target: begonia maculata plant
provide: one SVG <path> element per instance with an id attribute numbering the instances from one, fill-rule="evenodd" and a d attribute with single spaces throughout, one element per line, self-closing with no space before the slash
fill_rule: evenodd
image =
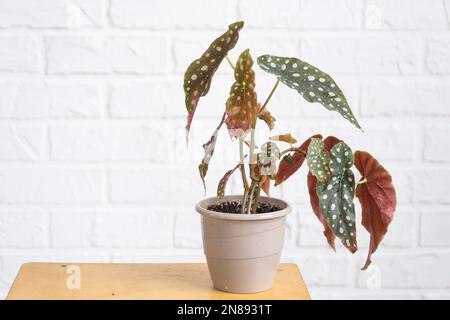
<path id="1" fill-rule="evenodd" d="M 223 199 L 227 182 L 234 172 L 239 171 L 242 177 L 243 191 L 241 203 L 241 214 L 255 214 L 260 201 L 261 189 L 269 195 L 270 184 L 280 185 L 294 174 L 306 160 L 309 171 L 307 175 L 307 183 L 312 210 L 324 228 L 323 232 L 329 245 L 335 250 L 336 236 L 348 250 L 353 253 L 357 251 L 354 196 L 358 198 L 361 206 L 362 224 L 370 235 L 370 244 L 367 259 L 363 269 L 369 266 L 371 258 L 387 231 L 396 207 L 396 195 L 390 174 L 372 155 L 365 151 L 353 151 L 344 141 L 333 136 L 324 137 L 318 133 L 297 145 L 297 140 L 289 133 L 270 136 L 261 147 L 256 146 L 255 133 L 257 121 L 262 120 L 271 131 L 274 127 L 276 120 L 268 109 L 268 104 L 277 87 L 281 83 L 296 91 L 308 102 L 320 104 L 328 110 L 336 112 L 357 129 L 361 129 L 341 89 L 329 75 L 314 66 L 294 57 L 284 57 L 267 54 L 258 57 L 256 63 L 264 71 L 276 77 L 276 83 L 263 104 L 259 103 L 255 87 L 254 61 L 248 48 L 242 52 L 234 65 L 228 56 L 228 52 L 234 48 L 239 38 L 239 34 L 245 23 L 240 21 L 229 25 L 228 30 L 212 42 L 206 51 L 189 65 L 184 76 L 185 103 L 188 113 L 186 129 L 186 138 L 188 138 L 192 121 L 201 97 L 208 93 L 214 75 L 222 61 L 227 60 L 233 70 L 234 80 L 229 91 L 229 97 L 224 103 L 224 113 L 217 127 L 207 142 L 203 145 L 204 156 L 199 166 L 199 173 L 204 185 L 210 161 L 213 155 L 219 131 L 225 125 L 233 142 L 238 141 L 240 160 L 235 167 L 226 172 L 217 187 L 217 202 L 220 203 Z M 355 165 L 361 177 L 357 182 L 352 169 Z M 283 144 L 288 145 L 285 150 L 280 149 Z"/>

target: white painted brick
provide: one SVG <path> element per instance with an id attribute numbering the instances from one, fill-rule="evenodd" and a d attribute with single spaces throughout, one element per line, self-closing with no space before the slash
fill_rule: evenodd
<path id="1" fill-rule="evenodd" d="M 2 212 L 0 215 L 0 248 L 36 248 L 46 246 L 46 219 L 44 214 L 39 212 Z"/>
<path id="2" fill-rule="evenodd" d="M 303 60 L 308 62 L 333 76 L 333 73 L 352 74 L 350 75 L 364 73 L 375 74 L 416 74 L 421 64 L 419 53 L 419 41 L 411 37 L 365 37 L 361 38 L 312 38 L 303 40 L 301 46 Z"/>
<path id="3" fill-rule="evenodd" d="M 450 127 L 436 128 L 427 128 L 425 136 L 425 141 L 424 158 L 429 161 L 436 162 L 450 162 L 450 152 L 447 146 L 450 145 Z"/>
<path id="4" fill-rule="evenodd" d="M 433 212 L 433 209 L 427 209 L 428 212 L 424 212 L 421 216 L 420 244 L 422 246 L 432 247 L 433 246 L 450 246 L 450 238 L 448 233 L 450 229 L 450 212 Z"/>
<path id="5" fill-rule="evenodd" d="M 9 126 L 0 126 L 0 145 L 3 145 L 0 149 L 0 159 L 5 160 L 37 160 L 45 157 L 46 147 L 46 132 L 44 127 L 40 126 L 26 126 L 20 125 L 18 126 L 13 125 Z"/>
<path id="6" fill-rule="evenodd" d="M 94 227 L 94 214 L 90 212 L 68 212 L 56 211 L 51 213 L 51 245 L 56 248 L 79 247 L 89 247 L 93 245 Z"/>
<path id="7" fill-rule="evenodd" d="M 397 209 L 393 220 L 389 226 L 388 231 L 381 243 L 382 247 L 397 248 L 405 248 L 414 246 L 417 242 L 417 236 L 419 227 L 418 220 L 418 216 L 415 212 L 403 209 L 400 205 Z M 368 235 L 367 240 L 370 239 Z"/>
<path id="8" fill-rule="evenodd" d="M 104 2 L 100 0 L 29 0 L 18 0 L 12 1 L 2 0 L 0 3 L 0 27 L 25 27 L 48 28 L 68 28 L 91 27 L 97 27 L 103 25 L 103 16 Z"/>
<path id="9" fill-rule="evenodd" d="M 239 11 L 240 15 L 246 22 L 248 27 L 268 28 L 275 28 L 338 29 L 344 29 L 355 28 L 358 23 L 358 1 L 352 0 L 347 0 L 338 2 L 330 0 L 321 1 L 307 0 L 298 1 L 292 0 L 281 0 L 276 2 L 268 0 L 263 1 L 257 0 L 246 1 L 239 1 Z"/>
<path id="10" fill-rule="evenodd" d="M 421 298 L 420 292 L 405 289 L 403 290 L 392 289 L 394 290 L 384 290 L 363 288 L 357 289 L 350 289 L 338 287 L 309 287 L 308 289 L 313 300 L 416 300 Z"/>
<path id="11" fill-rule="evenodd" d="M 113 117 L 122 118 L 161 117 L 179 115 L 186 116 L 187 112 L 184 106 L 184 95 L 181 86 L 182 79 L 176 79 L 179 81 L 124 81 L 112 83 L 110 87 L 111 93 L 110 92 L 109 107 L 110 113 Z"/>
<path id="12" fill-rule="evenodd" d="M 369 0 L 366 4 L 365 15 L 365 26 L 369 29 L 408 29 L 412 30 L 423 29 L 448 29 L 447 18 L 442 0 Z"/>
<path id="13" fill-rule="evenodd" d="M 0 90 L 5 93 L 0 97 L 0 118 L 21 119 L 55 118 L 68 117 L 78 118 L 91 117 L 97 117 L 101 114 L 100 95 L 100 87 L 94 83 L 85 82 L 83 83 L 59 81 L 0 81 Z"/>
<path id="14" fill-rule="evenodd" d="M 361 122 L 365 133 L 359 133 L 351 132 L 349 128 L 350 124 L 335 126 L 329 129 L 329 133 L 343 140 L 351 147 L 353 151 L 360 150 L 364 150 L 370 153 L 389 170 L 389 166 L 385 165 L 387 160 L 398 160 L 407 161 L 413 159 L 415 148 L 418 146 L 416 142 L 420 133 L 415 125 L 404 124 L 386 125 L 382 123 L 375 125 L 365 125 L 363 120 Z"/>
<path id="15" fill-rule="evenodd" d="M 182 212 L 178 212 L 175 217 L 175 227 L 174 232 L 175 246 L 178 248 L 202 248 L 201 218 L 199 214 L 193 208 L 190 210 L 183 210 Z"/>
<path id="16" fill-rule="evenodd" d="M 375 273 L 370 268 L 365 272 L 358 272 L 358 285 L 361 287 L 367 287 L 367 281 L 372 281 L 368 278 L 374 277 L 379 275 L 381 289 L 390 288 L 446 288 L 450 286 L 450 279 L 447 275 L 450 268 L 450 254 L 433 252 L 425 253 L 409 253 L 381 254 L 381 251 L 372 260 L 372 268 L 378 268 L 379 272 Z"/>
<path id="17" fill-rule="evenodd" d="M 9 36 L 0 36 L 0 71 L 19 72 L 29 72 L 33 73 L 42 71 L 43 65 L 42 49 L 39 39 L 33 36 L 19 35 L 13 35 Z"/>
<path id="18" fill-rule="evenodd" d="M 446 37 L 441 38 L 433 38 L 428 41 L 427 46 L 426 65 L 428 70 L 431 74 L 442 75 L 446 75 L 450 74 L 450 38 Z"/>
<path id="19" fill-rule="evenodd" d="M 133 212 L 128 210 L 124 210 L 120 212 L 110 212 L 96 215 L 95 220 L 94 242 L 96 246 L 103 247 L 107 247 L 166 248 L 172 246 L 172 227 L 173 225 L 171 213 L 164 209 L 153 208 L 155 209 L 148 210 L 141 212 Z"/>
<path id="20" fill-rule="evenodd" d="M 387 79 L 382 81 L 376 80 L 369 81 L 364 84 L 362 88 L 361 104 L 362 114 L 369 117 L 382 116 L 394 116 L 417 115 L 427 116 L 428 115 L 450 115 L 450 110 L 447 103 L 450 99 L 450 83 L 446 81 L 415 80 L 411 81 L 406 79 Z"/>
<path id="21" fill-rule="evenodd" d="M 194 205 L 195 202 L 202 198 L 203 189 L 196 168 L 185 168 L 177 166 L 169 169 L 165 168 L 157 169 L 159 168 L 136 170 L 138 169 L 124 170 L 111 170 L 110 177 L 110 195 L 112 203 L 135 203 L 162 204 L 167 203 L 169 198 L 171 204 L 178 204 L 182 203 Z"/>
<path id="22" fill-rule="evenodd" d="M 110 13 L 113 25 L 120 27 L 131 28 L 150 28 L 154 29 L 177 28 L 193 28 L 211 28 L 209 27 L 225 29 L 233 18 L 232 1 L 225 1 L 213 2 L 206 0 L 195 0 L 187 2 L 181 2 L 173 0 L 150 2 L 143 0 L 112 0 L 111 3 Z"/>
<path id="23" fill-rule="evenodd" d="M 283 261 L 297 263 L 301 271 L 307 286 L 324 285 L 334 286 L 345 285 L 349 282 L 350 275 L 348 258 L 341 255 L 338 255 L 332 252 L 324 254 L 299 254 L 295 256 L 286 255 Z"/>
<path id="24" fill-rule="evenodd" d="M 414 202 L 439 203 L 449 203 L 450 201 L 447 185 L 450 178 L 450 171 L 447 167 L 443 169 L 432 169 L 428 170 L 422 169 L 418 169 L 414 171 L 414 175 L 412 177 L 412 191 L 413 189 L 412 197 Z"/>
<path id="25" fill-rule="evenodd" d="M 423 299 L 436 300 L 450 300 L 450 290 L 448 289 L 444 289 L 440 290 L 429 290 L 423 291 L 421 296 L 422 296 Z"/>
<path id="26" fill-rule="evenodd" d="M 163 73 L 167 70 L 168 54 L 167 44 L 164 37 L 158 36 L 103 37 L 99 36 L 92 36 L 80 37 L 76 36 L 66 37 L 51 37 L 47 39 L 48 63 L 48 72 L 52 74 L 79 73 L 97 73 L 101 74 L 116 73 L 141 74 L 155 74 Z"/>
<path id="27" fill-rule="evenodd" d="M 112 257 L 112 262 L 117 263 L 206 263 L 206 259 L 201 249 L 193 250 L 192 249 L 188 251 L 184 250 L 164 250 L 163 252 L 151 253 L 138 254 L 132 253 L 128 251 L 120 254 L 114 254 Z"/>
<path id="28" fill-rule="evenodd" d="M 104 181 L 102 172 L 98 170 L 66 169 L 11 168 L 6 169 L 2 168 L 0 171 L 0 178 L 2 182 L 0 186 L 0 203 L 35 203 L 48 204 L 52 203 L 59 204 L 76 204 L 99 203 L 102 199 L 102 195 L 104 187 Z"/>
<path id="29" fill-rule="evenodd" d="M 81 126 L 59 126 L 51 127 L 50 131 L 51 147 L 51 159 L 70 161 L 100 161 L 107 160 L 111 161 L 130 160 L 150 160 L 153 162 L 167 162 L 167 154 L 170 147 L 169 143 L 171 130 L 165 123 L 156 122 L 145 126 L 113 126 L 109 125 Z"/>

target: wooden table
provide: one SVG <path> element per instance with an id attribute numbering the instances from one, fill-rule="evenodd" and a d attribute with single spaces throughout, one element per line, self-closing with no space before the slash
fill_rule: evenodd
<path id="1" fill-rule="evenodd" d="M 195 263 L 188 264 L 106 264 L 72 263 L 68 264 L 56 263 L 27 263 L 22 265 L 6 299 L 134 299 L 172 299 L 176 300 L 181 299 L 191 300 L 204 299 L 222 300 L 237 299 L 249 300 L 256 299 L 264 299 L 268 300 L 277 299 L 300 300 L 310 299 L 309 294 L 297 265 L 293 264 L 280 264 L 278 270 L 273 288 L 267 291 L 253 294 L 233 294 L 215 290 L 212 286 L 206 264 Z"/>

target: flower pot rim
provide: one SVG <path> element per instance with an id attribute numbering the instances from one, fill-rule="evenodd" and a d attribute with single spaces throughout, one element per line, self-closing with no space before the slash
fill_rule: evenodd
<path id="1" fill-rule="evenodd" d="M 209 204 L 215 203 L 216 197 L 209 197 L 204 199 L 200 201 L 196 204 L 195 208 L 198 213 L 211 218 L 222 220 L 255 221 L 273 219 L 279 218 L 287 215 L 292 211 L 292 207 L 288 203 L 283 200 L 277 198 L 271 197 L 261 196 L 260 199 L 267 202 L 280 206 L 283 209 L 276 211 L 267 213 L 255 214 L 235 214 L 218 212 L 206 209 Z M 223 197 L 223 201 L 234 201 L 242 199 L 242 195 L 228 195 Z"/>

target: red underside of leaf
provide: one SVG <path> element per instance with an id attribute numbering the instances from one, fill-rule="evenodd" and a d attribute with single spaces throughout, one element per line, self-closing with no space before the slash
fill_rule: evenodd
<path id="1" fill-rule="evenodd" d="M 305 155 L 300 152 L 294 152 L 290 155 L 287 155 L 280 161 L 275 179 L 275 186 L 277 186 L 286 180 L 300 168 L 303 163 L 305 159 Z M 306 153 L 312 138 L 316 138 L 320 139 L 323 137 L 319 134 L 311 137 L 304 142 L 301 146 L 296 148 Z"/>
<path id="2" fill-rule="evenodd" d="M 309 193 L 311 206 L 316 216 L 322 224 L 324 228 L 323 232 L 326 238 L 328 243 L 334 251 L 336 251 L 335 244 L 335 236 L 329 226 L 327 220 L 321 211 L 320 208 L 319 200 L 317 195 L 316 190 L 317 179 L 309 171 L 307 178 L 308 189 Z"/>
<path id="3" fill-rule="evenodd" d="M 368 182 L 359 184 L 356 189 L 356 195 L 361 203 L 362 213 L 362 224 L 370 234 L 370 243 L 368 255 L 365 265 L 362 269 L 365 270 L 371 264 L 371 256 L 377 249 L 388 229 L 388 226 L 393 218 L 396 207 L 396 195 L 391 176 L 385 168 L 379 164 L 379 162 L 368 153 L 363 151 L 355 151 L 355 165 L 361 174 Z"/>

